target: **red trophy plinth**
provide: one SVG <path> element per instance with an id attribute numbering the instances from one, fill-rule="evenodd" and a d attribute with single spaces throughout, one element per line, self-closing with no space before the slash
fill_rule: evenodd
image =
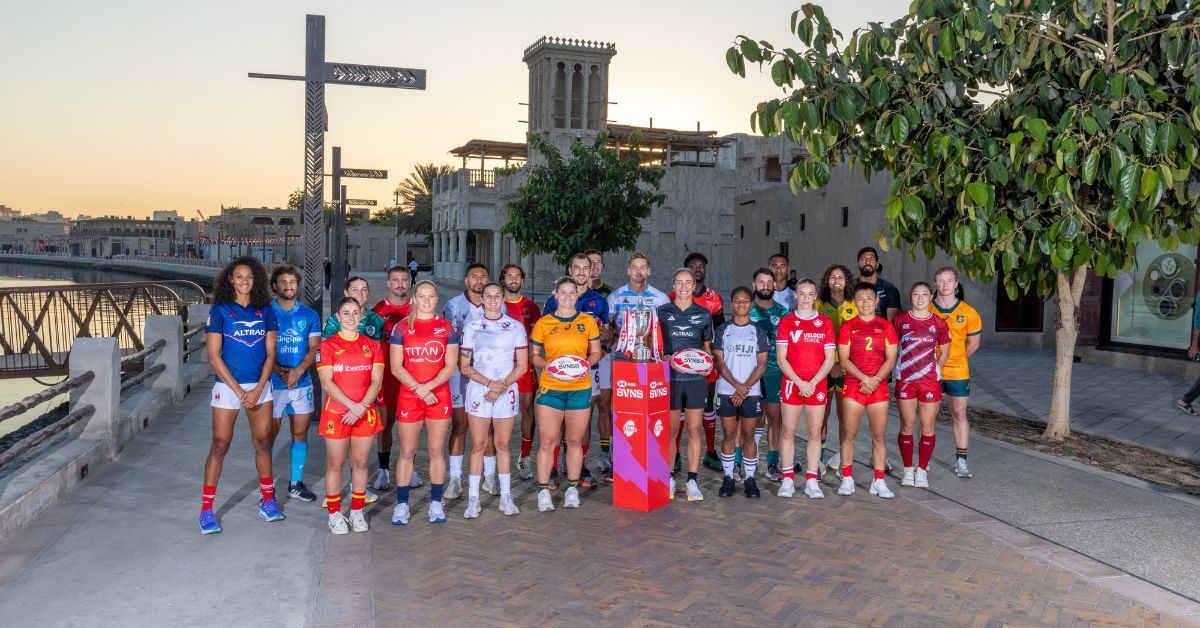
<path id="1" fill-rule="evenodd" d="M 647 512 L 666 505 L 669 501 L 668 487 L 670 468 L 668 461 L 670 432 L 669 388 L 669 367 L 666 361 L 639 362 L 614 361 L 612 373 L 613 391 L 613 419 L 612 446 L 614 481 L 613 500 L 614 506 Z"/>

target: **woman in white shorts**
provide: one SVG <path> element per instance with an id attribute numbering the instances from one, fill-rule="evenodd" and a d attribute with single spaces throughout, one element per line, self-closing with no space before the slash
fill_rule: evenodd
<path id="1" fill-rule="evenodd" d="M 510 467 L 509 442 L 514 420 L 519 410 L 518 382 L 528 369 L 528 341 L 523 325 L 505 314 L 503 288 L 497 283 L 489 283 L 484 287 L 482 295 L 483 315 L 464 324 L 459 358 L 461 375 L 467 379 L 464 403 L 469 422 L 471 445 L 469 465 L 468 502 L 464 518 L 478 518 L 480 511 L 479 496 L 484 455 L 490 431 L 494 430 L 494 444 L 497 452 L 504 452 L 496 459 L 500 489 L 499 509 L 506 515 L 517 515 L 519 511 L 512 500 Z"/>

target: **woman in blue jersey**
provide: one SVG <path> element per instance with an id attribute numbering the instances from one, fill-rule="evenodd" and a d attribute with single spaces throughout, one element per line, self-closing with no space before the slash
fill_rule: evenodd
<path id="1" fill-rule="evenodd" d="M 205 464 L 201 511 L 199 521 L 201 532 L 205 535 L 222 531 L 213 511 L 213 503 L 225 456 L 230 444 L 238 414 L 244 407 L 249 419 L 261 494 L 259 515 L 268 522 L 284 519 L 275 499 L 270 446 L 272 427 L 272 391 L 270 376 L 274 368 L 277 333 L 277 322 L 272 310 L 265 268 L 254 256 L 241 256 L 228 263 L 214 279 L 213 299 L 206 328 L 208 359 L 215 376 L 211 399 L 213 434 L 210 450 Z"/>

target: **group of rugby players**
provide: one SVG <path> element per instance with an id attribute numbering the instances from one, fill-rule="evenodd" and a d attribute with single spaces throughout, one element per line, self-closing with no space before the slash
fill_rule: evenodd
<path id="1" fill-rule="evenodd" d="M 943 393 L 948 399 L 956 446 L 955 474 L 971 477 L 967 463 L 969 375 L 967 359 L 979 346 L 981 322 L 975 310 L 961 300 L 955 268 L 938 269 L 934 287 L 919 281 L 909 291 L 910 310 L 902 313 L 898 289 L 880 275 L 877 251 L 868 246 L 858 253 L 858 282 L 844 265 L 829 266 L 820 280 L 789 281 L 789 260 L 778 253 L 753 274 L 751 287 L 739 286 L 729 293 L 732 318 L 726 322 L 722 297 L 706 285 L 707 258 L 693 252 L 673 275 L 669 295 L 650 286 L 651 260 L 637 252 L 627 260 L 628 285 L 614 289 L 602 283 L 603 257 L 597 250 L 573 255 L 542 309 L 522 293 L 526 274 L 519 265 L 505 265 L 495 283 L 482 263 L 467 266 L 464 292 L 449 300 L 438 317 L 438 286 L 427 280 L 413 285 L 406 266 L 388 269 L 388 295 L 368 310 L 368 282 L 354 276 L 322 329 L 317 312 L 298 302 L 300 271 L 292 265 L 277 266 L 270 276 L 252 255 L 233 260 L 217 275 L 207 330 L 209 359 L 216 378 L 212 393 L 213 439 L 205 470 L 200 526 L 204 534 L 222 531 L 213 510 L 217 482 L 240 408 L 248 413 L 260 482 L 260 515 L 269 522 L 285 518 L 274 497 L 272 448 L 284 414 L 291 415 L 290 496 L 306 502 L 317 498 L 302 482 L 308 426 L 315 410 L 308 370 L 315 363 L 324 395 L 317 428 L 326 441 L 325 502 L 333 534 L 367 531 L 363 506 L 392 484 L 392 428 L 397 431 L 395 526 L 409 523 L 409 490 L 424 483 L 413 467 L 422 426 L 426 432 L 431 522 L 445 521 L 442 500 L 461 498 L 463 461 L 470 432 L 466 519 L 480 516 L 480 491 L 499 496 L 498 507 L 506 516 L 520 513 L 511 494 L 509 440 L 519 413 L 521 445 L 516 467 L 523 480 L 537 478 L 539 511 L 552 511 L 561 468 L 567 477 L 561 507 L 578 508 L 579 490 L 599 484 L 586 465 L 595 409 L 600 442 L 599 475 L 611 483 L 612 351 L 624 310 L 642 305 L 653 308 L 661 329 L 663 356 L 690 349 L 708 352 L 715 364 L 708 376 L 672 367 L 670 379 L 671 439 L 676 474 L 681 471 L 681 433 L 688 432 L 686 491 L 688 502 L 705 499 L 697 481 L 700 464 L 724 472 L 719 496 L 732 496 L 740 480 L 746 497 L 760 497 L 756 481 L 760 440 L 767 434 L 766 478 L 779 484 L 778 497 L 794 495 L 796 466 L 805 469 L 805 495 L 823 498 L 819 480 L 827 468 L 841 473 L 838 495 L 852 495 L 854 444 L 864 412 L 871 433 L 872 494 L 889 499 L 885 434 L 892 380 L 902 423 L 897 441 L 904 464 L 901 486 L 928 487 L 928 465 L 936 442 L 934 422 Z M 551 375 L 546 366 L 565 355 L 586 360 L 591 370 L 572 380 Z M 828 417 L 837 405 L 840 450 L 824 461 Z M 348 458 L 351 466 L 350 517 L 341 514 L 342 469 Z M 803 460 L 795 458 L 794 445 L 802 415 L 809 440 Z M 377 453 L 378 469 L 368 488 L 370 451 Z M 725 434 L 718 455 L 715 431 L 718 416 Z M 531 457 L 535 426 L 539 441 L 536 461 Z M 920 418 L 916 466 L 913 431 Z M 669 495 L 676 497 L 676 477 L 671 474 Z"/>

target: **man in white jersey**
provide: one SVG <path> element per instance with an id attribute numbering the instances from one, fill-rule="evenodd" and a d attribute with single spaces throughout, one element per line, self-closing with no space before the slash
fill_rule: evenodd
<path id="1" fill-rule="evenodd" d="M 796 305 L 795 291 L 788 284 L 790 265 L 788 258 L 782 253 L 776 253 L 770 257 L 768 267 L 772 274 L 774 282 L 774 300 L 782 305 L 790 311 L 795 309 Z"/>
<path id="2" fill-rule="evenodd" d="M 464 406 L 465 382 L 456 368 L 449 381 L 451 395 L 452 415 L 449 445 L 449 471 L 444 494 L 445 499 L 457 499 L 462 494 L 462 466 L 465 450 L 468 424 Z M 446 302 L 444 317 L 452 326 L 457 336 L 461 338 L 467 322 L 483 316 L 482 298 L 483 288 L 490 280 L 489 270 L 484 264 L 474 263 L 467 267 L 464 279 L 465 291 Z M 496 469 L 496 457 L 494 446 L 489 446 L 484 458 L 484 478 L 483 489 L 491 495 L 497 492 L 494 476 Z"/>

